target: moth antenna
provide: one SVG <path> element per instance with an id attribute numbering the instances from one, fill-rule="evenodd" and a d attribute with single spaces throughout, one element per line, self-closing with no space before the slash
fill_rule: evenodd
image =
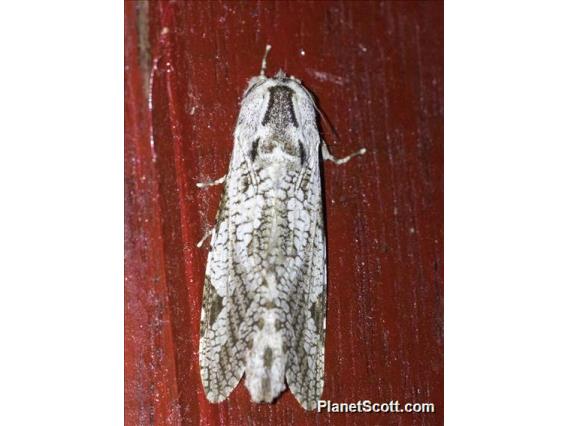
<path id="1" fill-rule="evenodd" d="M 266 47 L 264 55 L 262 61 L 261 65 L 260 76 L 265 76 L 265 72 L 267 65 L 267 57 L 271 49 L 271 45 L 267 44 Z"/>
<path id="2" fill-rule="evenodd" d="M 330 129 L 336 141 L 340 141 L 340 138 L 338 133 L 331 123 L 327 116 L 323 111 L 319 109 L 314 100 L 310 97 L 309 98 L 314 108 L 319 114 L 322 119 L 323 123 Z"/>

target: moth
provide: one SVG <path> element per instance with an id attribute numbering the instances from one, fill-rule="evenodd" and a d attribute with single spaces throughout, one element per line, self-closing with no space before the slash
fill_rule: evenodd
<path id="1" fill-rule="evenodd" d="M 200 188 L 225 183 L 214 229 L 208 231 L 198 246 L 211 234 L 210 250 L 207 261 L 201 318 L 199 361 L 202 381 L 207 399 L 213 403 L 225 400 L 243 376 L 253 402 L 272 402 L 288 385 L 292 393 L 305 410 L 314 410 L 323 390 L 326 301 L 326 249 L 322 200 L 320 149 L 323 159 L 339 164 L 365 152 L 364 148 L 342 159 L 333 158 L 318 131 L 314 98 L 300 81 L 279 71 L 272 79 L 265 75 L 266 58 L 271 46 L 267 46 L 259 76 L 251 78 L 243 97 L 234 135 L 234 145 L 228 173 L 215 181 L 197 184 Z"/>

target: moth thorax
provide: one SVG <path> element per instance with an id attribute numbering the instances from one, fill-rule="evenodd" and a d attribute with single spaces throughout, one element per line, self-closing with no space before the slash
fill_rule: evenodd
<path id="1" fill-rule="evenodd" d="M 274 86 L 269 89 L 269 100 L 267 108 L 262 121 L 262 126 L 267 126 L 273 129 L 281 131 L 291 127 L 298 128 L 298 123 L 294 109 L 292 98 L 294 93 L 293 90 L 286 86 Z"/>

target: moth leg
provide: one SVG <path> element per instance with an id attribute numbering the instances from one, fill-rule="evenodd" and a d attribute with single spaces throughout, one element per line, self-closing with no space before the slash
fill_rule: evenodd
<path id="1" fill-rule="evenodd" d="M 223 176 L 215 180 L 212 180 L 204 182 L 200 182 L 196 183 L 196 186 L 199 188 L 204 188 L 221 184 L 225 182 L 226 176 L 226 175 Z"/>
<path id="2" fill-rule="evenodd" d="M 205 234 L 197 244 L 197 248 L 201 248 L 203 244 L 207 239 L 213 232 L 214 228 L 209 228 L 205 233 Z"/>
<path id="3" fill-rule="evenodd" d="M 362 148 L 356 151 L 345 157 L 341 158 L 336 158 L 330 153 L 326 143 L 322 140 L 322 156 L 324 160 L 329 160 L 338 165 L 344 164 L 356 156 L 366 154 L 366 148 Z"/>

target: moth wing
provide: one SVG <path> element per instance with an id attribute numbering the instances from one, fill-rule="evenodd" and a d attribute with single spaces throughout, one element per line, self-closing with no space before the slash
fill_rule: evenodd
<path id="1" fill-rule="evenodd" d="M 211 240 L 211 248 L 208 256 L 201 317 L 200 360 L 201 377 L 208 400 L 218 402 L 227 398 L 243 376 L 245 367 L 246 342 L 243 336 L 243 328 L 246 328 L 247 309 L 251 305 L 242 268 L 248 268 L 248 261 L 243 261 L 243 242 L 237 240 L 238 219 L 240 209 L 249 208 L 255 199 L 249 195 L 257 189 L 247 154 L 261 119 L 260 115 L 256 113 L 260 108 L 263 101 L 262 97 L 250 97 L 244 96 L 235 132 L 235 143 L 223 194 L 217 216 L 216 227 Z"/>
<path id="2" fill-rule="evenodd" d="M 203 386 L 208 400 L 212 402 L 219 402 L 227 398 L 243 376 L 245 364 L 244 356 L 245 352 L 244 342 L 240 337 L 239 327 L 245 314 L 244 310 L 247 305 L 246 300 L 240 300 L 247 295 L 240 287 L 241 283 L 235 282 L 233 259 L 234 241 L 231 237 L 234 233 L 234 224 L 232 220 L 229 198 L 229 185 L 226 184 L 217 215 L 216 227 L 212 237 L 206 270 L 201 318 L 200 357 L 200 367 Z M 234 173 L 240 172 L 231 167 L 226 181 L 231 183 Z"/>
<path id="3" fill-rule="evenodd" d="M 310 218 L 310 228 L 301 264 L 301 270 L 299 275 L 297 303 L 291 305 L 291 318 L 293 318 L 290 333 L 293 337 L 288 352 L 286 379 L 291 392 L 302 406 L 308 410 L 314 410 L 323 391 L 324 375 L 325 318 L 326 302 L 326 252 L 322 205 L 320 173 L 317 164 L 308 177 L 301 183 L 306 199 L 303 205 L 308 207 L 304 210 Z"/>

